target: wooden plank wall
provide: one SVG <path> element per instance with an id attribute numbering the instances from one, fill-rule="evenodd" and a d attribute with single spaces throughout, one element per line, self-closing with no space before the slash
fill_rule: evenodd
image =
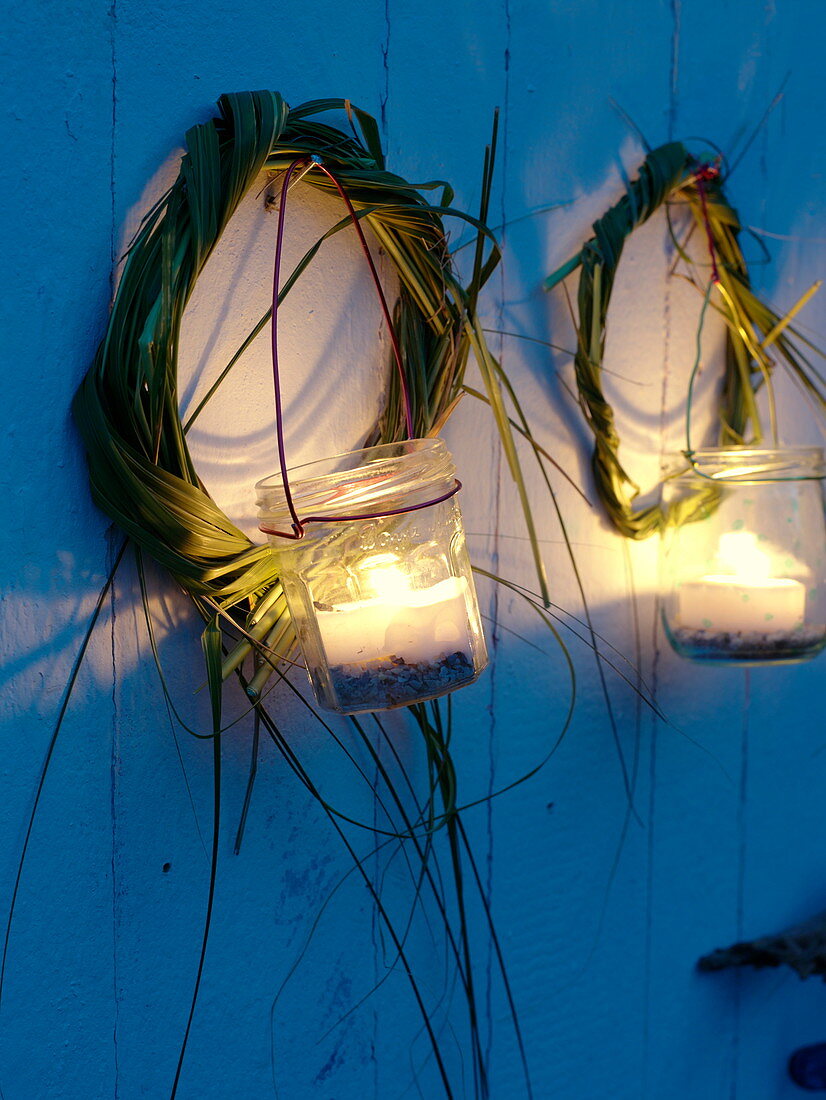
<path id="1" fill-rule="evenodd" d="M 760 232 L 746 243 L 758 287 L 786 309 L 825 268 L 822 3 L 674 0 L 446 2 L 323 2 L 83 0 L 9 7 L 6 15 L 3 188 L 5 213 L 4 349 L 3 695 L 2 909 L 5 913 L 46 748 L 86 623 L 121 540 L 91 504 L 68 403 L 102 332 L 118 254 L 141 214 L 175 167 L 185 129 L 209 116 L 220 92 L 275 87 L 290 102 L 344 95 L 378 116 L 391 167 L 412 180 L 450 179 L 460 207 L 474 211 L 494 106 L 502 110 L 493 215 L 506 251 L 483 305 L 491 339 L 543 443 L 593 500 L 586 433 L 565 387 L 571 372 L 571 334 L 564 297 L 543 295 L 540 280 L 573 252 L 643 155 L 631 118 L 650 143 L 697 137 L 742 154 L 729 188 L 744 223 Z M 621 678 L 608 671 L 615 739 L 589 647 L 565 631 L 576 671 L 577 711 L 562 745 L 537 777 L 465 815 L 507 962 L 538 1100 L 772 1100 L 798 1095 L 784 1068 L 795 1046 L 826 1039 L 826 992 L 787 973 L 698 976 L 694 960 L 713 946 L 787 926 L 825 907 L 823 661 L 783 670 L 697 669 L 671 655 L 656 623 L 656 544 L 627 546 L 559 475 L 554 483 L 597 629 L 650 683 L 671 724 L 656 721 Z M 206 896 L 211 810 L 211 748 L 170 723 L 148 648 L 134 565 L 127 556 L 88 649 L 42 794 L 12 930 L 0 1027 L 0 1086 L 6 1099 L 168 1096 L 194 981 Z M 365 890 L 323 812 L 266 744 L 241 855 L 231 854 L 251 747 L 249 720 L 226 735 L 219 884 L 212 938 L 179 1093 L 181 1100 L 434 1097 L 442 1095 L 414 1004 Z M 343 238 L 331 245 L 284 311 L 288 444 L 297 460 L 356 445 L 379 404 L 386 342 L 356 248 Z M 678 446 L 697 316 L 697 297 L 665 276 L 673 258 L 664 224 L 656 219 L 630 243 L 612 309 L 607 369 L 631 469 L 650 487 L 663 455 Z M 556 741 L 571 691 L 566 664 L 531 612 L 512 593 L 482 589 L 494 664 L 481 683 L 454 701 L 461 801 L 479 800 L 536 765 Z M 185 399 L 219 369 L 266 299 L 274 222 L 252 194 L 198 287 L 184 326 Z M 527 586 L 534 582 L 515 495 L 485 410 L 467 398 L 446 432 L 466 485 L 462 504 L 475 560 Z M 252 354 L 194 445 L 219 494 L 243 517 L 246 486 L 270 464 L 266 347 Z M 367 786 L 284 689 L 274 701 L 282 726 L 332 803 L 349 816 L 386 827 Z M 194 724 L 206 726 L 197 629 L 175 588 L 149 567 L 153 607 L 171 692 Z M 480 905 L 470 918 L 493 1100 L 525 1096 L 515 1044 Z M 457 1097 L 472 1094 L 460 996 L 447 981 L 444 948 L 426 905 L 413 922 L 409 947 L 428 998 L 454 997 L 441 1037 Z M 559 523 L 525 454 L 555 604 L 581 619 L 583 608 Z M 404 860 L 356 829 L 357 844 L 401 921 L 412 897 Z M 338 210 L 296 189 L 289 247 L 295 254 Z M 784 389 L 786 442 L 819 441 L 812 419 Z M 421 747 L 402 717 L 388 726 L 417 783 L 425 779 Z M 816 299 L 801 319 L 808 335 L 826 345 L 823 303 Z M 630 815 L 616 745 L 634 783 Z"/>

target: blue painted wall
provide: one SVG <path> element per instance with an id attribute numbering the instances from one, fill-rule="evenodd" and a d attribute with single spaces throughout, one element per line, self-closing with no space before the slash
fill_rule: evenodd
<path id="1" fill-rule="evenodd" d="M 462 3 L 262 4 L 82 0 L 11 8 L 5 14 L 2 191 L 6 215 L 2 398 L 5 417 L 2 631 L 2 896 L 6 907 L 45 750 L 85 625 L 119 540 L 89 502 L 82 455 L 68 405 L 101 334 L 124 230 L 147 205 L 158 170 L 223 91 L 272 86 L 292 102 L 343 95 L 378 115 L 391 166 L 411 179 L 448 177 L 472 210 L 493 106 L 503 108 L 494 220 L 504 224 L 505 261 L 484 304 L 490 328 L 571 346 L 564 299 L 543 296 L 540 280 L 571 253 L 640 159 L 640 145 L 614 104 L 632 118 L 652 143 L 699 134 L 731 151 L 756 129 L 729 186 L 744 223 L 757 228 L 776 259 L 753 269 L 758 286 L 785 308 L 824 270 L 823 4 L 684 0 Z M 561 748 L 535 779 L 466 815 L 520 1012 L 537 1099 L 770 1100 L 798 1095 L 784 1073 L 792 1048 L 826 1038 L 826 991 L 785 973 L 698 976 L 694 960 L 715 945 L 781 928 L 825 908 L 823 661 L 784 670 L 698 670 L 671 655 L 655 623 L 656 545 L 628 546 L 559 479 L 559 495 L 600 633 L 638 665 L 673 724 L 656 723 L 617 676 L 609 677 L 622 750 L 634 776 L 636 817 L 630 817 L 592 654 L 568 635 L 578 677 L 576 718 Z M 5 1100 L 169 1095 L 197 962 L 206 895 L 211 807 L 211 750 L 170 723 L 149 654 L 133 565 L 126 562 L 88 649 L 45 786 L 23 877 L 0 1011 L 0 1082 Z M 264 748 L 242 855 L 231 854 L 250 750 L 249 722 L 226 739 L 221 867 L 213 933 L 179 1097 L 346 1100 L 440 1095 L 418 1016 L 366 893 L 325 817 L 269 746 Z M 663 278 L 671 260 L 664 225 L 654 222 L 630 246 L 611 319 L 612 388 L 633 468 L 652 485 L 662 453 L 675 447 L 698 302 Z M 485 591 L 495 665 L 478 687 L 456 697 L 456 749 L 463 799 L 471 802 L 530 768 L 549 750 L 564 717 L 570 688 L 564 663 L 515 599 Z M 469 487 L 462 504 L 476 560 L 530 585 L 532 572 L 512 491 L 484 411 L 464 403 L 447 434 Z M 584 433 L 560 380 L 570 379 L 570 358 L 533 343 L 491 335 L 545 443 L 589 492 Z M 284 729 L 331 800 L 351 816 L 384 826 L 368 789 L 284 691 L 275 701 Z M 205 727 L 197 627 L 168 581 L 149 573 L 170 688 L 191 720 Z M 472 917 L 493 1098 L 524 1095 L 505 1003 L 479 906 Z M 582 608 L 554 513 L 545 505 L 538 516 L 556 603 L 580 616 Z M 451 997 L 443 950 L 417 912 L 409 947 L 429 998 Z M 384 851 L 368 858 L 400 920 L 412 902 L 403 860 Z M 460 1000 L 442 1034 L 457 1094 L 463 1096 Z M 419 783 L 425 771 L 413 732 L 395 717 L 391 732 Z M 817 439 L 812 420 L 787 397 L 786 441 Z M 802 319 L 805 331 L 826 345 L 823 306 L 816 298 Z M 306 341 L 292 375 L 332 369 Z M 219 300 L 225 284 L 214 277 L 201 304 L 203 318 Z M 641 634 L 637 651 L 630 593 L 636 592 Z M 303 428 L 294 447 L 323 446 Z M 784 98 L 757 129 L 782 85 Z M 308 323 L 312 294 L 294 324 Z M 361 853 L 375 843 L 356 831 Z"/>

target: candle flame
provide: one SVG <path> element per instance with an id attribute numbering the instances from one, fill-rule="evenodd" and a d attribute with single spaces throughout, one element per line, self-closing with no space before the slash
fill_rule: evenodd
<path id="1" fill-rule="evenodd" d="M 771 560 L 769 555 L 758 548 L 756 536 L 752 533 L 745 531 L 724 533 L 719 539 L 718 556 L 721 563 L 740 578 L 749 581 L 758 581 L 768 579 L 771 573 Z"/>
<path id="2" fill-rule="evenodd" d="M 361 570 L 365 585 L 372 591 L 374 595 L 389 601 L 395 601 L 411 592 L 412 587 L 409 575 L 399 565 L 399 558 L 395 555 L 390 553 L 371 555 L 362 562 Z"/>

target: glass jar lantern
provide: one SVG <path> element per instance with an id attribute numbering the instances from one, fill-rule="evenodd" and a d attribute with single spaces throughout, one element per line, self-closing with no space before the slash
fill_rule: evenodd
<path id="1" fill-rule="evenodd" d="M 664 501 L 670 516 L 662 540 L 662 617 L 669 641 L 678 654 L 697 661 L 751 664 L 796 662 L 816 656 L 826 646 L 826 529 L 823 498 L 824 456 L 820 448 L 757 449 L 732 448 L 695 451 L 693 469 L 664 482 Z"/>
<path id="2" fill-rule="evenodd" d="M 457 496 L 432 504 L 455 487 L 453 459 L 440 439 L 419 439 L 367 448 L 288 470 L 292 498 L 299 517 L 312 517 L 301 540 L 288 540 L 275 533 L 289 530 L 291 523 L 280 473 L 256 484 L 260 524 L 277 555 L 281 581 L 314 693 L 322 708 L 344 714 L 391 709 L 435 698 L 476 680 L 487 663 L 487 654 Z M 375 518 L 341 519 L 361 515 Z"/>

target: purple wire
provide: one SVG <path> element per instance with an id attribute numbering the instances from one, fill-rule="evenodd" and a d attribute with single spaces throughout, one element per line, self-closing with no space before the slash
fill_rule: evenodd
<path id="1" fill-rule="evenodd" d="M 319 162 L 318 166 L 333 183 L 347 208 L 358 236 L 363 251 L 368 263 L 384 314 L 397 366 L 404 406 L 407 436 L 410 439 L 414 437 L 414 426 L 410 398 L 404 371 L 401 350 L 381 283 L 357 214 L 348 196 L 338 180 L 323 164 Z"/>
<path id="2" fill-rule="evenodd" d="M 369 513 L 346 515 L 327 515 L 309 516 L 300 521 L 298 526 L 302 529 L 302 535 L 292 535 L 269 528 L 263 524 L 259 525 L 259 530 L 270 535 L 288 538 L 298 538 L 303 537 L 303 526 L 310 522 L 349 521 L 367 520 L 394 516 L 416 511 L 428 507 L 433 506 L 451 498 L 462 488 L 462 482 L 457 478 L 449 491 L 441 496 L 418 504 L 392 510 Z"/>
<path id="3" fill-rule="evenodd" d="M 282 406 L 278 357 L 278 334 L 277 323 L 280 274 L 287 195 L 290 179 L 299 161 L 292 162 L 286 170 L 282 186 L 281 199 L 278 215 L 278 226 L 274 264 L 272 313 L 271 322 L 271 339 L 277 438 L 279 461 L 286 501 L 292 519 L 293 535 L 284 537 L 301 538 L 304 533 L 294 505 L 288 479 L 286 457 L 283 433 Z"/>
<path id="4" fill-rule="evenodd" d="M 301 520 L 297 514 L 289 484 L 283 429 L 283 417 L 278 356 L 278 335 L 277 322 L 280 275 L 287 196 L 290 180 L 296 168 L 306 163 L 305 158 L 298 158 L 289 165 L 285 173 L 281 191 L 274 265 L 271 335 L 276 427 L 279 462 L 286 502 L 292 521 L 292 533 L 275 531 L 262 525 L 258 528 L 269 535 L 298 540 L 304 537 L 304 524 L 310 522 L 367 520 L 403 514 L 441 503 L 456 494 L 462 486 L 458 478 L 449 492 L 435 499 L 407 507 L 387 511 L 355 515 L 327 516 L 311 516 Z M 409 439 L 413 437 L 413 419 L 409 393 L 404 373 L 401 351 L 383 289 L 357 215 L 348 196 L 337 179 L 317 158 L 313 158 L 313 164 L 322 170 L 333 183 L 348 209 L 372 274 L 388 328 L 398 370 L 401 390 L 403 397 L 407 435 Z"/>

